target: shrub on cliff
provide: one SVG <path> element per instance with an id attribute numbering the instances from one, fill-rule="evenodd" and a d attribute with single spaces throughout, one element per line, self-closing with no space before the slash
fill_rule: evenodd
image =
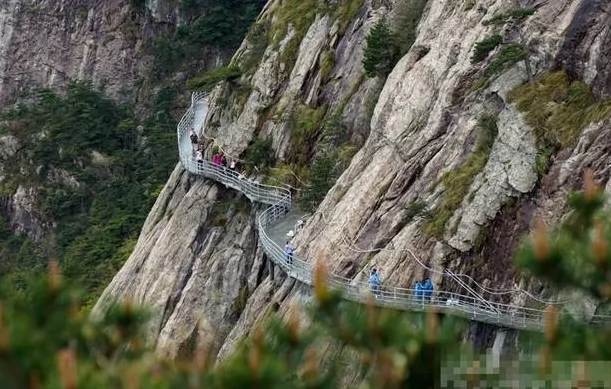
<path id="1" fill-rule="evenodd" d="M 527 355 L 515 355 L 516 360 L 501 360 L 501 368 L 488 369 L 483 358 L 461 344 L 463 326 L 451 317 L 442 318 L 432 310 L 425 314 L 410 314 L 374 306 L 372 298 L 364 304 L 346 302 L 340 292 L 327 288 L 325 267 L 316 266 L 312 302 L 306 307 L 304 319 L 301 307 L 291 306 L 284 321 L 276 318 L 271 309 L 265 320 L 254 326 L 249 337 L 241 341 L 232 355 L 217 364 L 208 345 L 192 342 L 192 354 L 172 363 L 155 357 L 144 341 L 143 328 L 147 315 L 128 302 L 112 306 L 100 321 L 87 320 L 78 307 L 79 295 L 61 279 L 57 266 L 52 262 L 48 277 L 31 282 L 27 293 L 16 295 L 7 289 L 0 275 L 0 381 L 5 388 L 159 388 L 335 388 L 347 384 L 341 380 L 348 373 L 365 388 L 384 388 L 499 387 L 538 387 L 535 381 L 542 383 L 541 387 L 560 387 L 560 382 L 579 382 L 579 387 L 602 387 L 609 379 L 608 365 L 611 355 L 608 347 L 611 331 L 603 326 L 593 327 L 558 314 L 557 308 L 547 309 L 544 336 L 534 340 L 539 346 L 539 359 L 529 359 Z M 562 288 L 569 286 L 606 302 L 611 298 L 611 217 L 601 210 L 605 200 L 590 174 L 585 177 L 585 192 L 572 195 L 569 200 L 573 212 L 564 224 L 551 235 L 539 223 L 533 235 L 519 251 L 517 262 L 532 273 Z M 339 353 L 329 353 L 328 345 L 338 345 Z M 602 361 L 588 366 L 586 361 Z M 557 359 L 566 362 L 555 366 Z M 575 366 L 566 365 L 575 360 Z"/>
<path id="2" fill-rule="evenodd" d="M 209 91 L 218 83 L 222 81 L 227 81 L 231 82 L 234 81 L 240 77 L 242 73 L 239 67 L 234 65 L 225 66 L 213 68 L 198 75 L 187 81 L 187 85 L 188 89 L 194 91 Z"/>
<path id="3" fill-rule="evenodd" d="M 380 20 L 371 30 L 366 39 L 366 45 L 364 49 L 364 54 L 363 65 L 367 76 L 372 77 L 378 76 L 383 77 L 387 76 L 393 68 L 398 59 L 399 51 L 395 37 L 386 21 Z"/>

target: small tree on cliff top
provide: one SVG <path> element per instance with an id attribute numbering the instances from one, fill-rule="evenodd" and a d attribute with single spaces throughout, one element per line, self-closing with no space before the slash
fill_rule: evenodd
<path id="1" fill-rule="evenodd" d="M 79 295 L 61 281 L 57 267 L 52 265 L 48 278 L 31 283 L 26 295 L 18 295 L 4 288 L 0 288 L 0 380 L 3 388 L 135 388 L 338 388 L 347 367 L 362 385 L 358 388 L 405 388 L 422 389 L 448 387 L 498 388 L 512 381 L 511 388 L 558 387 L 556 380 L 578 380 L 580 387 L 600 387 L 611 378 L 605 362 L 599 384 L 590 377 L 597 373 L 584 363 L 577 363 L 573 373 L 563 364 L 561 371 L 553 371 L 552 360 L 611 360 L 611 331 L 601 326 L 596 327 L 559 315 L 555 309 L 549 309 L 538 362 L 526 365 L 522 355 L 519 372 L 503 364 L 501 369 L 486 371 L 479 357 L 461 346 L 462 328 L 451 316 L 441 319 L 433 310 L 423 315 L 375 307 L 371 300 L 367 305 L 345 302 L 340 293 L 326 288 L 326 270 L 320 266 L 315 269 L 313 303 L 306 309 L 310 325 L 304 326 L 298 308 L 293 305 L 283 321 L 271 315 L 265 324 L 256 326 L 230 357 L 216 365 L 206 345 L 197 346 L 187 360 L 169 362 L 158 359 L 145 345 L 141 330 L 146 316 L 129 304 L 115 305 L 108 310 L 102 321 L 88 321 L 78 308 Z M 570 286 L 605 301 L 611 297 L 611 223 L 606 213 L 602 212 L 603 196 L 588 174 L 584 192 L 570 196 L 573 213 L 568 221 L 550 236 L 540 223 L 532 236 L 519 251 L 517 262 L 534 274 L 562 287 Z M 336 355 L 324 357 L 326 343 L 341 345 L 349 359 Z M 540 379 L 544 386 L 534 384 L 533 379 Z"/>

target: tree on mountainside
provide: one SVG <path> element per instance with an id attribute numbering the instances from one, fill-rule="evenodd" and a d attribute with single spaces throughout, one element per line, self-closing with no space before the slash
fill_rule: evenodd
<path id="1" fill-rule="evenodd" d="M 302 309 L 294 305 L 290 307 L 285 320 L 278 319 L 271 310 L 264 321 L 256 325 L 231 356 L 217 363 L 207 344 L 192 341 L 190 354 L 186 359 L 170 362 L 158 359 L 145 345 L 142 328 L 148 315 L 128 302 L 112 306 L 100 321 L 86 320 L 78 306 L 78 294 L 62 280 L 57 266 L 51 263 L 48 277 L 31 282 L 27 293 L 15 295 L 0 278 L 0 380 L 5 388 L 118 388 L 271 388 L 336 388 L 346 383 L 341 379 L 348 373 L 363 383 L 359 388 L 402 388 L 423 389 L 447 387 L 499 388 L 508 386 L 526 388 L 542 387 L 554 388 L 570 379 L 576 387 L 602 388 L 611 378 L 609 371 L 611 331 L 608 326 L 597 326 L 562 315 L 552 305 L 547 309 L 544 333 L 535 343 L 540 346 L 538 359 L 528 359 L 528 354 L 516 355 L 501 361 L 500 368 L 487 369 L 485 357 L 477 354 L 461 343 L 463 326 L 451 317 L 442 318 L 432 310 L 423 315 L 376 307 L 372 298 L 365 304 L 346 302 L 340 292 L 328 288 L 326 281 L 328 274 L 323 266 L 315 266 L 313 300 L 305 309 L 307 318 L 302 317 Z M 517 262 L 533 274 L 563 288 L 568 286 L 608 303 L 611 293 L 611 219 L 603 207 L 603 194 L 588 173 L 584 192 L 569 197 L 572 213 L 567 221 L 551 234 L 540 224 L 518 253 Z M 344 352 L 328 354 L 328 344 L 336 345 Z M 329 259 L 316 257 L 318 265 Z M 555 361 L 566 361 L 557 367 Z M 607 361 L 597 364 L 586 361 Z"/>
<path id="2" fill-rule="evenodd" d="M 374 25 L 366 39 L 366 45 L 364 49 L 364 55 L 363 64 L 367 77 L 385 77 L 391 72 L 398 58 L 399 50 L 395 36 L 392 32 L 388 24 L 385 20 L 380 20 Z"/>

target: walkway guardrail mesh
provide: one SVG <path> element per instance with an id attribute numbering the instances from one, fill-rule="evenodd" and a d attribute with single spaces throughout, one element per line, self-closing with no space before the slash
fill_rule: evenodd
<path id="1" fill-rule="evenodd" d="M 191 105 L 179 122 L 177 130 L 180 160 L 185 169 L 191 173 L 211 179 L 243 193 L 252 201 L 270 205 L 267 209 L 259 213 L 258 218 L 259 241 L 268 258 L 284 271 L 289 276 L 307 285 L 313 285 L 313 265 L 294 256 L 289 261 L 283 249 L 268 236 L 267 231 L 290 212 L 292 207 L 291 192 L 289 188 L 266 185 L 251 180 L 232 170 L 206 160 L 196 161 L 188 135 L 191 129 L 203 131 L 203 126 L 208 110 L 205 93 L 197 92 L 192 94 Z M 490 302 L 485 303 L 471 296 L 439 291 L 435 291 L 430 298 L 416 297 L 414 289 L 383 286 L 373 293 L 367 282 L 346 278 L 336 274 L 330 274 L 327 280 L 329 288 L 342 290 L 345 298 L 352 301 L 364 303 L 372 298 L 376 305 L 398 309 L 414 311 L 424 311 L 433 306 L 439 311 L 477 321 L 518 329 L 541 330 L 544 324 L 544 310 Z M 600 325 L 611 322 L 611 316 L 595 315 L 591 322 Z"/>

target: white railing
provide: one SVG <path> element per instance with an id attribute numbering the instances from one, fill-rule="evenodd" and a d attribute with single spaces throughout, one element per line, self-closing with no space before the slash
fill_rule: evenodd
<path id="1" fill-rule="evenodd" d="M 267 257 L 291 277 L 307 285 L 313 285 L 313 264 L 294 257 L 289 261 L 283 249 L 267 235 L 267 230 L 291 211 L 292 203 L 290 188 L 265 185 L 251 180 L 225 167 L 216 165 L 206 160 L 198 162 L 193 155 L 189 138 L 190 128 L 200 129 L 204 123 L 207 109 L 204 92 L 193 93 L 191 105 L 179 123 L 177 128 L 180 160 L 185 169 L 190 172 L 214 180 L 243 193 L 252 201 L 271 205 L 258 215 L 258 223 L 259 241 Z M 376 305 L 412 311 L 423 311 L 432 306 L 441 312 L 481 322 L 490 323 L 505 327 L 520 329 L 539 330 L 543 328 L 544 310 L 485 301 L 469 296 L 436 290 L 430 298 L 416 297 L 413 289 L 383 286 L 372 294 Z M 336 274 L 332 274 L 326 279 L 330 288 L 342 290 L 345 298 L 357 302 L 365 302 L 371 300 L 371 290 L 367 282 L 346 278 Z M 600 324 L 611 322 L 611 316 L 596 315 L 591 323 Z M 199 113 L 201 122 L 194 123 Z"/>

